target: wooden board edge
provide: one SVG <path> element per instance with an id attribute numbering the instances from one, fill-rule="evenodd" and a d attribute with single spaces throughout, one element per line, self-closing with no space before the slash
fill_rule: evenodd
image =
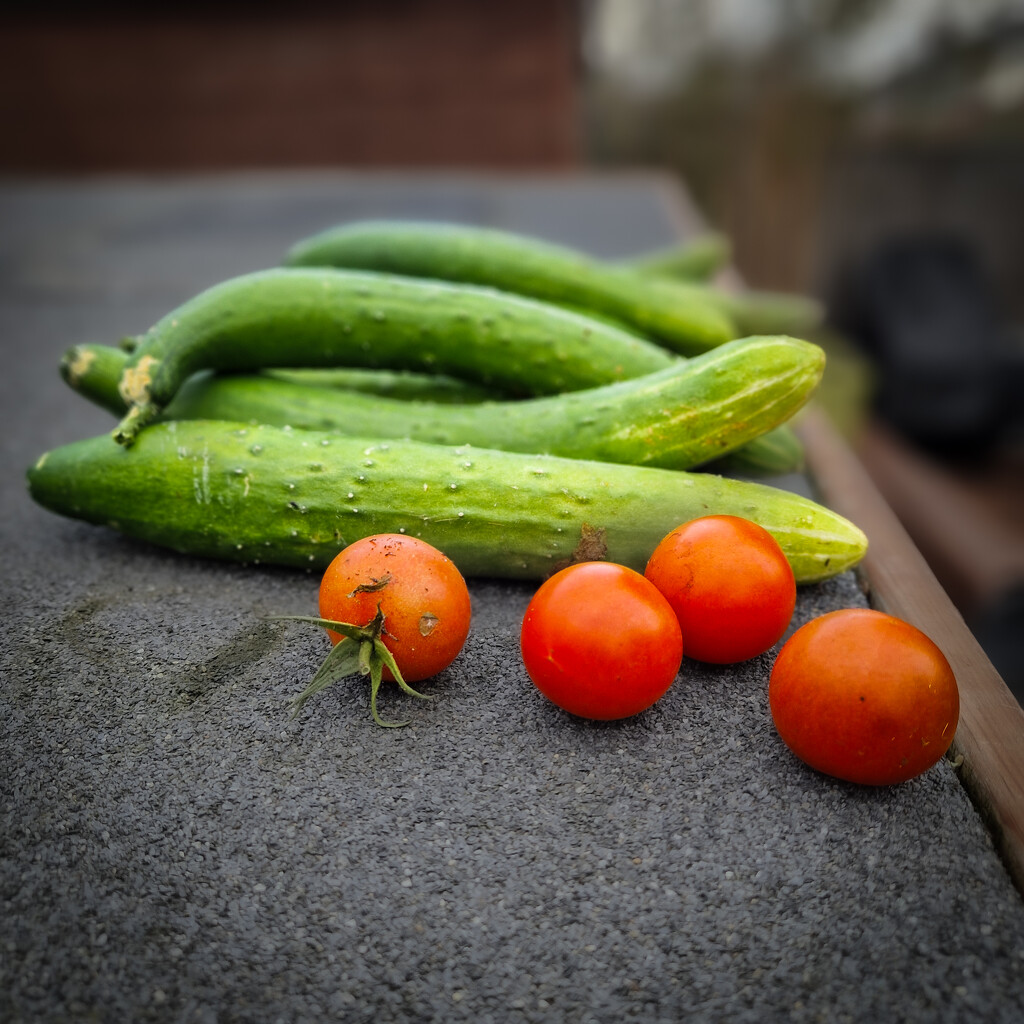
<path id="1" fill-rule="evenodd" d="M 945 654 L 959 683 L 961 702 L 960 720 L 952 750 L 963 784 L 993 834 L 994 842 L 1019 892 L 1024 896 L 1024 712 L 934 575 L 925 560 L 853 452 L 822 409 L 812 406 L 803 413 L 796 428 L 805 446 L 809 476 L 824 503 L 857 524 L 869 537 L 869 551 L 859 568 L 871 605 L 913 624 L 931 637 Z"/>

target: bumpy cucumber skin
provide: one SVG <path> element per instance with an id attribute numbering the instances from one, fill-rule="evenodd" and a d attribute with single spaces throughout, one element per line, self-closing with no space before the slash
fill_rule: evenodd
<path id="1" fill-rule="evenodd" d="M 571 249 L 505 231 L 456 224 L 389 221 L 361 221 L 333 228 L 296 243 L 284 257 L 286 266 L 328 266 L 354 268 L 485 285 L 572 308 L 589 310 L 610 317 L 682 354 L 695 355 L 737 336 L 736 329 L 722 309 L 697 290 L 687 294 L 681 288 L 673 295 L 654 287 L 657 282 L 633 271 L 597 261 Z"/>
<path id="2" fill-rule="evenodd" d="M 137 341 L 119 386 L 131 409 L 114 435 L 119 442 L 130 445 L 139 428 L 158 414 L 192 373 L 205 369 L 241 371 L 275 367 L 360 366 L 446 373 L 521 394 L 550 394 L 636 376 L 668 366 L 674 357 L 654 344 L 597 321 L 554 306 L 484 288 L 384 274 L 327 269 L 276 269 L 240 276 L 206 290 L 165 316 Z"/>
<path id="3" fill-rule="evenodd" d="M 265 376 L 193 376 L 183 385 L 165 411 L 165 419 L 220 419 L 329 430 L 381 438 L 409 438 L 443 444 L 469 443 L 480 447 L 682 469 L 703 465 L 756 441 L 774 458 L 774 442 L 759 439 L 792 416 L 803 405 L 821 378 L 826 358 L 818 346 L 791 338 L 750 338 L 731 342 L 697 358 L 633 380 L 544 398 L 465 405 L 445 405 L 380 398 L 354 393 L 341 397 L 335 390 L 296 384 Z M 66 354 L 61 372 L 72 385 L 95 396 L 100 403 L 117 412 L 117 364 L 126 357 L 116 350 L 84 345 Z M 742 461 L 753 464 L 764 460 L 754 451 Z"/>
<path id="4" fill-rule="evenodd" d="M 710 475 L 406 441 L 376 442 L 315 432 L 210 421 L 175 421 L 148 426 L 130 449 L 114 445 L 105 437 L 74 442 L 43 455 L 27 474 L 32 498 L 57 513 L 116 528 L 127 535 L 194 555 L 322 570 L 341 548 L 361 537 L 382 532 L 408 532 L 444 550 L 465 575 L 541 579 L 574 555 L 582 538 L 596 530 L 604 537 L 607 558 L 642 571 L 653 549 L 666 533 L 684 521 L 710 513 L 736 514 L 760 523 L 777 537 L 800 583 L 821 580 L 851 567 L 864 555 L 867 540 L 853 524 L 807 498 L 763 485 Z"/>

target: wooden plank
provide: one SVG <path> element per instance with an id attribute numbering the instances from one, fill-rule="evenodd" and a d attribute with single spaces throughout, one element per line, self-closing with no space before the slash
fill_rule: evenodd
<path id="1" fill-rule="evenodd" d="M 821 409 L 812 406 L 803 413 L 797 429 L 806 447 L 809 476 L 822 501 L 860 526 L 869 537 L 869 550 L 859 569 L 871 605 L 916 625 L 937 643 L 948 659 L 958 681 L 961 698 L 961 716 L 952 753 L 961 760 L 960 773 L 963 784 L 988 825 L 998 849 L 1018 890 L 1024 895 L 1024 712 L 899 520 L 880 493 L 869 474 Z M 672 221 L 683 238 L 705 228 L 699 210 L 679 185 L 665 178 L 659 185 Z M 727 286 L 742 287 L 742 277 L 732 268 L 724 275 Z"/>
<path id="2" fill-rule="evenodd" d="M 942 648 L 957 678 L 961 697 L 961 715 L 953 750 L 962 758 L 961 779 L 991 828 L 997 846 L 1018 889 L 1024 894 L 1024 713 L 897 518 L 875 486 L 870 476 L 821 410 L 812 407 L 803 417 L 798 430 L 806 446 L 810 474 L 825 503 L 858 524 L 869 537 L 869 549 L 861 567 L 871 604 L 920 628 Z"/>

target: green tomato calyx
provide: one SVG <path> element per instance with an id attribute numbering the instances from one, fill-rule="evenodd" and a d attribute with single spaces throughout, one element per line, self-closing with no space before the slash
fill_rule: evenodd
<path id="1" fill-rule="evenodd" d="M 381 727 L 395 728 L 407 725 L 409 721 L 393 722 L 382 720 L 377 709 L 377 695 L 382 681 L 383 669 L 387 668 L 400 688 L 411 696 L 423 699 L 431 699 L 428 695 L 419 692 L 406 683 L 392 655 L 383 642 L 385 617 L 379 605 L 376 614 L 370 622 L 362 626 L 309 616 L 274 616 L 279 619 L 307 622 L 340 634 L 342 638 L 332 649 L 305 690 L 291 702 L 292 718 L 296 717 L 307 700 L 338 681 L 354 675 L 369 676 L 371 685 L 370 709 L 374 722 Z"/>

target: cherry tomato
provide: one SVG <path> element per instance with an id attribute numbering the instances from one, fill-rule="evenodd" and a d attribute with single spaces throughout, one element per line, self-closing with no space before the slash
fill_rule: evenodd
<path id="1" fill-rule="evenodd" d="M 730 515 L 713 515 L 689 521 L 673 530 L 659 543 L 646 566 L 645 575 L 667 599 L 679 619 L 686 656 L 699 661 L 724 664 L 747 660 L 768 650 L 782 637 L 791 619 L 796 602 L 796 586 L 792 569 L 777 542 L 766 529 L 748 520 Z"/>
<path id="2" fill-rule="evenodd" d="M 870 609 L 847 609 L 821 615 L 794 632 L 778 654 L 769 682 L 769 703 L 776 728 L 786 745 L 802 760 L 821 772 L 852 782 L 875 785 L 897 784 L 919 775 L 937 763 L 953 741 L 959 714 L 958 688 L 952 670 L 938 647 L 923 632 L 898 618 Z"/>
<path id="3" fill-rule="evenodd" d="M 402 534 L 381 534 L 362 539 L 341 550 L 324 573 L 319 592 L 320 618 L 363 626 L 373 621 L 379 606 L 384 616 L 384 631 L 381 637 L 407 683 L 429 678 L 447 667 L 458 655 L 468 636 L 471 613 L 470 596 L 465 581 L 456 566 L 440 551 L 420 539 Z M 342 638 L 338 633 L 328 630 L 334 644 Z M 392 673 L 385 667 L 383 678 L 392 679 Z"/>
<path id="4" fill-rule="evenodd" d="M 575 564 L 556 573 L 539 587 L 526 610 L 521 631 L 521 649 L 525 668 L 538 689 L 554 703 L 570 713 L 590 719 L 611 720 L 629 717 L 651 706 L 668 690 L 679 670 L 682 658 L 682 638 L 675 615 L 665 598 L 641 574 L 615 563 L 594 561 Z"/>

